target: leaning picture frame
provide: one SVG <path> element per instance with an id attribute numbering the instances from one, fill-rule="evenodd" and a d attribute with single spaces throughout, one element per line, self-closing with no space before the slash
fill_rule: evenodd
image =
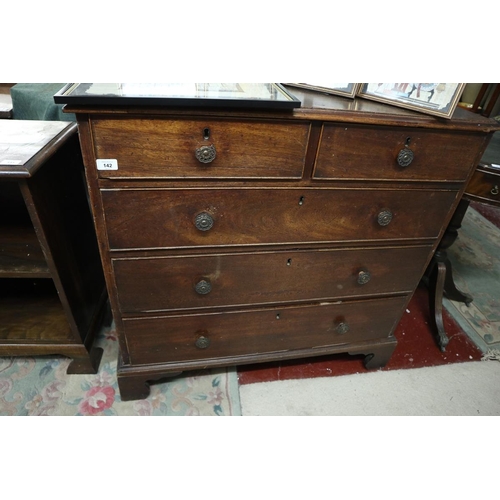
<path id="1" fill-rule="evenodd" d="M 277 83 L 69 83 L 54 95 L 54 102 L 58 104 L 81 105 L 122 105 L 198 107 L 208 107 L 221 106 L 235 108 L 241 108 L 248 107 L 262 109 L 293 109 L 301 106 L 301 102 L 281 85 Z"/>
<path id="2" fill-rule="evenodd" d="M 359 84 L 355 83 L 286 83 L 286 85 L 301 88 L 317 91 L 323 92 L 329 94 L 338 95 L 351 98 L 354 98 Z"/>
<path id="3" fill-rule="evenodd" d="M 453 115 L 466 83 L 363 83 L 358 86 L 357 92 L 357 96 L 428 114 L 449 119 Z"/>

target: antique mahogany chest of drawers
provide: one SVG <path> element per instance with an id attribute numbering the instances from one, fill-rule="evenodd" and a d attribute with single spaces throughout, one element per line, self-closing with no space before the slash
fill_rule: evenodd
<path id="1" fill-rule="evenodd" d="M 381 367 L 388 361 L 397 343 L 392 334 L 433 253 L 494 128 L 490 120 L 459 109 L 450 121 L 370 102 L 293 90 L 303 105 L 295 110 L 172 108 L 157 106 L 124 106 L 66 105 L 67 111 L 76 113 L 100 249 L 121 349 L 118 377 L 122 400 L 147 397 L 151 381 L 188 370 L 339 353 L 364 354 L 367 368 Z"/>

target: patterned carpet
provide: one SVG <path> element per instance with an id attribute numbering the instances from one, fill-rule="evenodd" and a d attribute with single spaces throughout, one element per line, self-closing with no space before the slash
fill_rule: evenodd
<path id="1" fill-rule="evenodd" d="M 444 305 L 446 309 L 464 331 L 483 352 L 500 350 L 500 229 L 484 217 L 473 208 L 469 207 L 463 220 L 457 239 L 447 252 L 452 264 L 455 283 L 459 289 L 473 297 L 473 301 L 468 307 L 463 303 L 444 299 Z"/>
<path id="2" fill-rule="evenodd" d="M 228 416 L 241 414 L 237 375 L 234 369 L 190 373 L 164 383 L 151 385 L 151 395 L 147 399 L 127 402 L 121 401 L 117 384 L 116 371 L 118 347 L 114 330 L 104 329 L 96 343 L 105 350 L 98 373 L 94 375 L 66 375 L 66 369 L 70 361 L 66 358 L 0 358 L 0 416 L 16 415 L 23 416 L 55 415 L 62 416 L 121 416 L 161 416 Z"/>

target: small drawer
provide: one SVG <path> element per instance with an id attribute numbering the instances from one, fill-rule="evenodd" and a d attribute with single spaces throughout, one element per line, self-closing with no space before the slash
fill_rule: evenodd
<path id="1" fill-rule="evenodd" d="M 278 178 L 298 179 L 302 177 L 310 128 L 310 124 L 287 121 L 278 121 L 194 119 L 114 119 L 105 118 L 92 120 L 92 129 L 96 159 L 117 159 L 117 170 L 99 170 L 99 176 L 103 178 L 166 178 L 170 179 L 199 178 L 213 179 L 220 178 Z"/>
<path id="2" fill-rule="evenodd" d="M 321 140 L 313 175 L 315 179 L 334 180 L 349 180 L 450 181 L 456 182 L 465 180 L 475 163 L 477 153 L 484 141 L 484 137 L 455 132 L 451 133 L 411 129 L 358 126 L 327 125 L 323 127 Z"/>
<path id="3" fill-rule="evenodd" d="M 101 190 L 110 249 L 142 249 L 214 246 L 237 246 L 248 245 L 345 242 L 351 241 L 437 238 L 440 232 L 442 223 L 458 193 L 451 191 L 313 188 L 279 189 L 222 189 L 143 189 Z"/>
<path id="4" fill-rule="evenodd" d="M 304 349 L 313 349 L 327 346 L 344 345 L 362 341 L 388 338 L 397 324 L 408 297 L 399 297 L 340 304 L 329 304 L 244 311 L 163 317 L 123 319 L 123 326 L 131 364 L 152 364 L 218 358 Z"/>
<path id="5" fill-rule="evenodd" d="M 496 205 L 500 205 L 500 169 L 494 169 L 490 167 L 483 167 L 479 166 L 474 173 L 465 191 L 465 194 L 475 199 Z M 492 169 L 489 172 L 488 168 Z"/>
<path id="6" fill-rule="evenodd" d="M 201 308 L 326 300 L 337 298 L 411 292 L 423 272 L 431 247 L 420 246 L 399 248 L 355 249 L 250 253 L 175 257 L 112 259 L 116 279 L 118 299 L 122 313 L 142 313 Z"/>

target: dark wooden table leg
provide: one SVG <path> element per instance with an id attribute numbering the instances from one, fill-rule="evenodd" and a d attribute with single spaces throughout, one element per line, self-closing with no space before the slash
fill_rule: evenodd
<path id="1" fill-rule="evenodd" d="M 462 198 L 448 226 L 425 274 L 425 280 L 429 289 L 430 306 L 431 314 L 437 334 L 437 341 L 441 350 L 445 351 L 449 340 L 446 334 L 442 314 L 443 307 L 442 302 L 443 296 L 451 300 L 462 302 L 469 304 L 473 301 L 471 296 L 460 291 L 454 283 L 451 263 L 447 255 L 447 249 L 455 242 L 464 217 L 469 205 L 469 201 Z"/>
<path id="2" fill-rule="evenodd" d="M 442 262 L 436 262 L 430 282 L 429 295 L 431 312 L 437 334 L 437 340 L 440 350 L 444 352 L 449 341 L 445 329 L 442 314 L 442 309 L 443 307 L 442 302 L 444 290 L 444 286 L 446 275 L 446 265 Z"/>

